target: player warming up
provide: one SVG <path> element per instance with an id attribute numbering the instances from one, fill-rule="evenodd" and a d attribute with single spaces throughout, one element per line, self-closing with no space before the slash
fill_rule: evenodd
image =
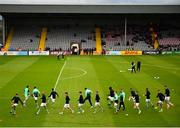
<path id="1" fill-rule="evenodd" d="M 47 108 L 47 105 L 46 96 L 44 92 L 42 92 L 42 96 L 41 99 L 42 101 L 38 110 L 36 114 L 38 115 L 40 112 L 42 108 L 43 106 L 48 114 L 49 112 Z"/>
<path id="2" fill-rule="evenodd" d="M 145 92 L 146 102 L 146 107 L 149 108 L 150 103 L 151 105 L 150 96 L 151 94 L 148 88 L 146 88 L 146 94 Z M 153 106 L 153 105 L 152 104 L 152 106 Z"/>
<path id="3" fill-rule="evenodd" d="M 78 104 L 78 113 L 77 111 L 78 115 L 80 113 L 84 113 L 84 109 L 82 108 L 84 104 L 84 99 L 83 98 L 82 91 L 79 91 L 79 95 Z"/>
<path id="4" fill-rule="evenodd" d="M 30 96 L 29 86 L 27 85 L 25 89 L 24 90 L 24 96 L 25 98 L 23 102 L 23 105 L 26 106 L 26 103 Z"/>
<path id="5" fill-rule="evenodd" d="M 32 95 L 35 101 L 35 103 L 37 106 L 37 108 L 39 108 L 38 99 L 39 95 L 40 97 L 40 92 L 36 87 L 36 85 L 33 90 L 33 91 Z"/>
<path id="6" fill-rule="evenodd" d="M 73 114 L 74 112 L 75 111 L 71 108 L 69 103 L 70 99 L 68 95 L 68 92 L 65 92 L 65 102 L 62 112 L 58 113 L 62 115 L 64 114 L 64 110 L 66 109 L 70 109 Z"/>
<path id="7" fill-rule="evenodd" d="M 93 107 L 91 100 L 91 95 L 92 91 L 90 89 L 86 88 L 85 89 L 85 95 L 84 104 L 86 100 L 88 100 L 91 106 L 90 108 L 94 108 Z"/>
<path id="8" fill-rule="evenodd" d="M 57 97 L 59 97 L 58 93 L 53 89 L 55 88 L 52 88 L 52 90 L 49 96 L 48 96 L 51 100 L 52 101 L 52 105 L 54 105 L 55 102 Z"/>
<path id="9" fill-rule="evenodd" d="M 170 100 L 170 91 L 168 87 L 166 85 L 165 87 L 165 101 L 167 105 L 167 109 L 168 109 L 172 106 L 174 106 L 174 105 Z"/>
<path id="10" fill-rule="evenodd" d="M 98 110 L 98 107 L 103 113 L 103 108 L 100 103 L 100 97 L 98 91 L 96 91 L 95 104 L 94 108 L 94 112 L 95 114 Z"/>
<path id="11" fill-rule="evenodd" d="M 110 85 L 109 89 L 109 93 L 108 98 L 107 97 L 109 107 L 112 107 L 114 100 L 114 94 L 115 96 L 114 91 Z"/>
<path id="12" fill-rule="evenodd" d="M 125 97 L 125 93 L 122 88 L 119 95 L 120 100 L 119 109 L 119 111 L 122 106 L 123 108 L 123 112 L 125 109 L 125 103 L 124 105 Z"/>
<path id="13" fill-rule="evenodd" d="M 157 106 L 154 108 L 157 109 L 159 105 L 160 109 L 159 113 L 160 112 L 163 112 L 163 108 L 161 107 L 163 107 L 163 103 L 165 99 L 165 98 L 164 94 L 159 91 L 161 90 L 158 90 L 157 98 L 159 98 L 159 101 L 157 102 Z"/>
<path id="14" fill-rule="evenodd" d="M 130 90 L 131 95 L 129 97 L 129 101 L 132 100 L 134 108 L 135 108 L 135 92 L 131 87 Z"/>
<path id="15" fill-rule="evenodd" d="M 135 64 L 133 61 L 131 64 L 131 73 L 134 73 L 132 72 L 136 73 Z"/>
<path id="16" fill-rule="evenodd" d="M 16 113 L 16 106 L 17 108 L 19 101 L 22 105 L 23 107 L 23 102 L 22 101 L 19 97 L 17 93 L 16 94 L 11 100 L 12 103 L 11 108 L 10 114 L 11 112 L 14 116 Z"/>
<path id="17" fill-rule="evenodd" d="M 137 64 L 137 71 L 140 72 L 141 66 L 141 61 L 138 61 Z"/>
<path id="18" fill-rule="evenodd" d="M 115 113 L 118 113 L 119 109 L 118 108 L 118 97 L 119 99 L 117 92 L 114 92 L 114 103 Z"/>
<path id="19" fill-rule="evenodd" d="M 137 90 L 135 93 L 135 109 L 139 110 L 138 111 L 138 114 L 141 114 L 140 105 L 140 100 Z"/>

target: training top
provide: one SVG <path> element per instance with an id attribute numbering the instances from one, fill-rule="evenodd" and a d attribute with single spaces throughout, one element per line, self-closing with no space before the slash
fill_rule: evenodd
<path id="1" fill-rule="evenodd" d="M 118 103 L 118 98 L 119 98 L 117 94 L 115 92 L 114 98 L 114 102 L 117 103 Z"/>
<path id="2" fill-rule="evenodd" d="M 21 104 L 23 104 L 22 100 L 17 96 L 15 96 L 10 100 L 14 102 L 12 103 L 14 103 L 18 104 L 20 100 Z"/>
<path id="3" fill-rule="evenodd" d="M 148 91 L 146 91 L 146 95 L 145 93 L 146 99 L 150 99 L 150 92 Z"/>
<path id="4" fill-rule="evenodd" d="M 51 95 L 53 99 L 56 99 L 56 96 L 58 96 L 58 93 L 56 91 L 52 91 L 48 97 L 51 97 Z"/>
<path id="5" fill-rule="evenodd" d="M 85 91 L 85 95 L 86 97 L 90 97 L 92 92 L 90 89 L 86 89 Z"/>
<path id="6" fill-rule="evenodd" d="M 33 90 L 33 95 L 36 97 L 38 97 L 40 93 L 40 91 L 36 88 L 34 89 Z"/>
<path id="7" fill-rule="evenodd" d="M 69 104 L 70 99 L 69 96 L 66 96 L 65 100 L 65 104 Z"/>
<path id="8" fill-rule="evenodd" d="M 96 100 L 96 102 L 100 102 L 100 99 L 99 94 L 96 94 L 95 102 Z"/>
<path id="9" fill-rule="evenodd" d="M 137 67 L 140 67 L 141 63 L 139 60 L 137 63 Z"/>
<path id="10" fill-rule="evenodd" d="M 139 103 L 139 95 L 137 93 L 135 96 L 135 102 L 138 103 Z"/>
<path id="11" fill-rule="evenodd" d="M 41 98 L 42 99 L 42 103 L 46 103 L 46 97 L 44 93 Z"/>
<path id="12" fill-rule="evenodd" d="M 24 95 L 26 98 L 29 94 L 29 90 L 30 89 L 26 88 L 24 90 Z"/>
<path id="13" fill-rule="evenodd" d="M 119 96 L 120 98 L 120 102 L 124 102 L 125 98 L 125 92 L 121 92 Z"/>
<path id="14" fill-rule="evenodd" d="M 132 63 L 132 68 L 135 68 L 135 63 Z"/>
<path id="15" fill-rule="evenodd" d="M 158 97 L 160 101 L 164 101 L 165 97 L 162 93 L 158 93 L 157 95 L 157 99 Z"/>
<path id="16" fill-rule="evenodd" d="M 165 89 L 165 96 L 169 97 L 170 95 L 170 91 L 167 87 L 167 89 Z"/>
<path id="17" fill-rule="evenodd" d="M 131 96 L 134 97 L 135 97 L 135 91 L 131 91 Z"/>
<path id="18" fill-rule="evenodd" d="M 80 95 L 78 100 L 80 104 L 83 104 L 84 102 L 82 94 Z"/>

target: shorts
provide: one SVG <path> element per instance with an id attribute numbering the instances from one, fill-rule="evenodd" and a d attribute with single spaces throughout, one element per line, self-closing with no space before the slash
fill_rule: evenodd
<path id="1" fill-rule="evenodd" d="M 110 101 L 114 101 L 114 97 L 108 96 L 108 98 Z"/>
<path id="2" fill-rule="evenodd" d="M 165 101 L 170 101 L 170 96 L 166 96 L 168 97 L 165 97 Z"/>
<path id="3" fill-rule="evenodd" d="M 118 105 L 119 104 L 115 102 L 114 105 L 114 107 L 117 107 Z"/>
<path id="4" fill-rule="evenodd" d="M 146 102 L 150 102 L 150 99 L 146 99 Z"/>
<path id="5" fill-rule="evenodd" d="M 66 108 L 66 109 L 70 107 L 70 105 L 68 104 L 64 104 L 64 108 Z"/>
<path id="6" fill-rule="evenodd" d="M 54 103 L 56 99 L 51 96 L 51 101 Z"/>
<path id="7" fill-rule="evenodd" d="M 159 100 L 158 103 L 160 104 L 164 104 L 162 103 L 164 102 Z"/>
<path id="8" fill-rule="evenodd" d="M 100 106 L 100 102 L 95 102 L 95 106 Z"/>
<path id="9" fill-rule="evenodd" d="M 138 107 L 139 105 L 139 103 L 135 103 L 135 106 Z"/>
<path id="10" fill-rule="evenodd" d="M 34 99 L 35 101 L 38 100 L 38 97 L 35 97 L 34 95 Z"/>
<path id="11" fill-rule="evenodd" d="M 46 106 L 46 103 L 40 103 L 42 104 L 39 106 L 44 107 Z"/>
<path id="12" fill-rule="evenodd" d="M 78 103 L 78 107 L 82 107 L 84 105 L 82 103 Z"/>
<path id="13" fill-rule="evenodd" d="M 15 107 L 19 105 L 17 103 L 13 103 L 12 107 L 13 106 L 15 106 Z"/>

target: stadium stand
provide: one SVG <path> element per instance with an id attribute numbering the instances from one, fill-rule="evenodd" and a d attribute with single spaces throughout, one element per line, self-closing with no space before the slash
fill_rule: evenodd
<path id="1" fill-rule="evenodd" d="M 148 33 L 144 30 L 144 26 L 136 25 L 129 25 L 129 27 L 127 29 L 126 41 L 125 39 L 124 32 L 124 28 L 119 26 L 116 26 L 104 29 L 103 30 L 102 38 L 103 42 L 105 42 L 107 51 L 108 50 L 113 50 L 117 51 L 122 50 L 142 50 L 144 51 L 149 50 L 153 50 L 153 47 L 147 43 L 146 42 L 146 33 Z"/>
<path id="2" fill-rule="evenodd" d="M 171 51 L 175 51 L 180 50 L 180 28 L 179 24 L 177 24 L 173 22 L 169 22 L 165 24 L 163 24 L 163 23 L 158 26 L 159 27 L 158 31 L 158 35 L 159 45 L 161 49 Z"/>
<path id="3" fill-rule="evenodd" d="M 153 51 L 159 49 L 154 49 L 153 39 L 152 38 L 152 34 L 149 30 L 151 26 L 149 25 L 152 19 L 152 18 L 147 19 L 143 19 L 141 16 L 139 20 L 136 16 L 129 17 L 131 18 L 127 19 L 126 40 L 125 37 L 125 22 L 123 17 L 119 17 L 117 21 L 116 17 L 112 17 L 108 19 L 103 17 L 98 19 L 97 17 L 88 18 L 83 16 L 75 17 L 70 17 L 66 16 L 61 18 L 54 18 L 46 20 L 40 18 L 38 19 L 32 19 L 31 22 L 27 19 L 23 19 L 23 25 L 20 24 L 22 19 L 13 19 L 14 22 L 9 26 L 15 28 L 14 33 L 10 47 L 10 50 L 37 50 L 41 49 L 40 46 L 40 42 L 42 34 L 42 28 L 47 26 L 47 34 L 44 42 L 43 49 L 48 50 L 55 51 L 60 49 L 63 50 L 70 50 L 72 43 L 76 43 L 80 44 L 80 48 L 84 51 L 102 49 L 106 51 L 109 50 L 117 51 L 124 50 L 132 50 Z M 169 20 L 163 23 L 161 18 L 154 19 L 153 24 L 155 26 L 154 28 L 157 33 L 159 46 L 161 48 L 170 50 L 175 49 L 179 49 L 180 45 L 180 26 L 176 23 Z M 98 47 L 97 42 L 101 43 L 102 47 Z M 97 29 L 99 27 L 100 34 L 97 34 Z M 97 39 L 97 35 L 99 36 Z"/>
<path id="4" fill-rule="evenodd" d="M 94 29 L 93 27 L 85 26 L 67 26 L 63 26 L 61 27 L 49 27 L 47 37 L 46 43 L 46 47 L 50 49 L 51 50 L 53 50 L 61 48 L 63 50 L 69 50 L 70 48 L 71 43 L 76 42 L 76 43 L 80 43 L 82 49 L 89 48 L 95 48 L 96 46 L 95 36 Z"/>
<path id="5" fill-rule="evenodd" d="M 35 27 L 29 26 L 17 26 L 16 25 L 15 30 L 12 40 L 10 47 L 10 50 L 37 50 L 38 48 L 40 38 L 41 28 L 37 27 L 33 26 Z"/>

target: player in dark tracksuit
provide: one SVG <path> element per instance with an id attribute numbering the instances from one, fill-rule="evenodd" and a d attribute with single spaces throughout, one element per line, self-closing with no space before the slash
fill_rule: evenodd
<path id="1" fill-rule="evenodd" d="M 157 103 L 157 107 L 154 108 L 157 109 L 158 105 L 160 107 L 160 111 L 158 112 L 163 112 L 163 108 L 161 107 L 163 107 L 163 103 L 165 99 L 165 98 L 164 94 L 159 91 L 161 90 L 158 90 L 157 98 L 159 98 L 159 101 Z"/>
<path id="2" fill-rule="evenodd" d="M 58 61 L 61 54 L 60 50 L 57 55 L 57 56 Z"/>
<path id="3" fill-rule="evenodd" d="M 64 114 L 64 110 L 66 109 L 70 109 L 73 114 L 74 112 L 74 111 L 70 106 L 69 101 L 70 103 L 70 99 L 68 95 L 68 92 L 65 92 L 65 102 L 62 112 L 58 113 L 62 115 Z"/>
<path id="4" fill-rule="evenodd" d="M 79 94 L 78 105 L 78 113 L 82 113 L 80 112 L 84 113 L 84 109 L 81 107 L 84 105 L 84 101 L 83 96 L 81 91 L 79 92 L 80 96 Z"/>
<path id="5" fill-rule="evenodd" d="M 62 59 L 64 59 L 64 52 L 62 52 Z"/>
<path id="6" fill-rule="evenodd" d="M 140 72 L 141 66 L 141 61 L 138 61 L 137 64 L 137 71 Z"/>
<path id="7" fill-rule="evenodd" d="M 108 100 L 108 104 L 111 108 L 114 101 L 114 97 L 115 95 L 114 91 L 110 85 L 109 90 L 109 94 L 107 100 Z"/>
<path id="8" fill-rule="evenodd" d="M 135 93 L 135 109 L 139 110 L 138 111 L 138 115 L 139 113 L 140 115 L 141 111 L 139 106 L 140 100 L 137 90 Z"/>
<path id="9" fill-rule="evenodd" d="M 17 93 L 16 94 L 12 99 L 11 98 L 12 104 L 10 114 L 11 112 L 14 116 L 16 113 L 16 106 L 17 108 L 19 101 L 22 105 L 23 107 L 23 102 L 22 101 L 19 97 Z"/>
<path id="10" fill-rule="evenodd" d="M 53 87 L 52 90 L 49 96 L 47 97 L 51 98 L 52 103 L 54 104 L 57 96 L 58 97 L 60 96 L 58 94 L 54 89 Z"/>
<path id="11" fill-rule="evenodd" d="M 95 102 L 94 109 L 94 113 L 98 112 L 97 111 L 97 107 L 99 107 L 103 113 L 103 108 L 100 103 L 100 97 L 98 91 L 96 91 Z"/>
<path id="12" fill-rule="evenodd" d="M 150 102 L 151 104 L 150 97 L 151 93 L 150 92 L 147 87 L 146 90 L 146 94 L 145 92 L 146 100 L 146 106 L 148 109 Z"/>
<path id="13" fill-rule="evenodd" d="M 41 99 L 42 101 L 40 106 L 36 114 L 38 115 L 40 112 L 43 106 L 45 108 L 47 113 L 49 113 L 48 109 L 47 108 L 47 101 L 45 93 L 43 91 Z"/>
<path id="14" fill-rule="evenodd" d="M 131 87 L 130 90 L 131 95 L 129 96 L 129 100 L 132 100 L 133 101 L 133 105 L 135 109 L 135 92 Z"/>
<path id="15" fill-rule="evenodd" d="M 168 87 L 166 85 L 165 88 L 165 101 L 167 105 L 167 109 L 171 108 L 170 107 L 170 106 L 174 106 L 174 105 L 170 100 L 170 91 Z"/>
<path id="16" fill-rule="evenodd" d="M 133 61 L 131 64 L 131 73 L 135 72 L 136 74 L 135 63 Z"/>

